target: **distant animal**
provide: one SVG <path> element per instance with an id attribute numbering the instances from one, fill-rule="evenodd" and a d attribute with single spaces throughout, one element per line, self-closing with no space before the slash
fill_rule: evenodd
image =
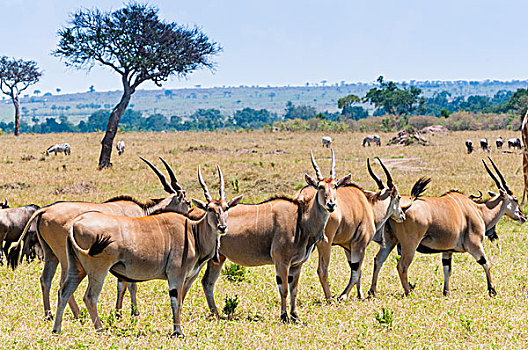
<path id="1" fill-rule="evenodd" d="M 37 205 L 32 204 L 20 207 L 0 209 L 0 263 L 2 260 L 2 256 L 7 253 L 12 243 L 18 241 L 27 223 L 31 217 L 39 208 Z M 24 251 L 29 252 L 30 247 L 29 244 L 29 236 L 33 235 L 36 237 L 36 223 L 33 223 L 29 228 L 29 235 L 24 238 Z M 37 240 L 33 239 L 32 242 L 33 246 Z M 5 205 L 7 202 L 7 198 L 6 200 Z"/>
<path id="2" fill-rule="evenodd" d="M 48 155 L 53 152 L 57 155 L 57 153 L 63 152 L 66 155 L 70 155 L 71 151 L 70 149 L 70 145 L 67 143 L 63 143 L 65 144 L 56 144 L 49 147 L 46 151 L 46 156 L 50 156 Z"/>
<path id="3" fill-rule="evenodd" d="M 118 154 L 119 155 L 123 154 L 125 150 L 125 142 L 122 140 L 121 140 L 117 142 L 116 147 Z"/>
<path id="4" fill-rule="evenodd" d="M 471 154 L 472 153 L 474 149 L 473 146 L 472 141 L 468 139 L 468 140 L 465 141 L 465 145 L 467 149 L 467 154 Z"/>
<path id="5" fill-rule="evenodd" d="M 521 149 L 522 147 L 521 142 L 519 138 L 512 138 L 508 139 L 508 148 L 512 148 Z"/>
<path id="6" fill-rule="evenodd" d="M 500 137 L 496 139 L 496 145 L 498 149 L 502 149 L 502 147 L 504 143 L 504 139 L 501 137 Z"/>
<path id="7" fill-rule="evenodd" d="M 381 146 L 381 143 L 380 136 L 376 134 L 375 135 L 371 135 L 367 136 L 363 139 L 362 145 L 364 148 L 367 144 L 370 148 L 370 146 L 371 143 L 375 143 L 377 146 Z"/>
<path id="8" fill-rule="evenodd" d="M 480 144 L 482 151 L 490 152 L 489 144 L 487 138 L 483 138 L 480 140 Z"/>
<path id="9" fill-rule="evenodd" d="M 322 146 L 328 148 L 330 147 L 332 142 L 332 138 L 328 136 L 323 136 L 322 139 Z"/>

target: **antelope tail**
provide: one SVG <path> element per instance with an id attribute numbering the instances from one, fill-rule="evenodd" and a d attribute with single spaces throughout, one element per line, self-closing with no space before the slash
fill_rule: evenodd
<path id="1" fill-rule="evenodd" d="M 20 237 L 16 243 L 11 247 L 7 256 L 7 260 L 8 266 L 14 270 L 18 267 L 19 263 L 19 257 L 21 249 L 22 242 L 25 236 L 29 230 L 33 221 L 40 215 L 45 212 L 46 208 L 42 208 L 36 211 L 35 211 L 26 224 L 22 233 Z"/>
<path id="2" fill-rule="evenodd" d="M 107 246 L 114 241 L 108 236 L 103 234 L 98 234 L 95 241 L 89 249 L 84 249 L 79 246 L 75 240 L 74 235 L 74 225 L 72 225 L 70 229 L 68 238 L 73 246 L 78 252 L 82 254 L 91 256 L 95 256 L 101 253 Z"/>
<path id="3" fill-rule="evenodd" d="M 427 185 L 431 182 L 431 178 L 423 177 L 422 177 L 414 184 L 411 190 L 410 201 L 411 202 L 407 205 L 401 207 L 404 211 L 408 210 L 412 205 L 414 201 L 420 197 L 425 192 Z"/>

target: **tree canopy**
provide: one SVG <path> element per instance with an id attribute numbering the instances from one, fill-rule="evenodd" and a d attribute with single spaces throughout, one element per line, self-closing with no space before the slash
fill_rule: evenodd
<path id="1" fill-rule="evenodd" d="M 102 144 L 99 167 L 104 168 L 111 165 L 110 160 L 112 145 L 120 119 L 137 87 L 145 81 L 151 81 L 159 87 L 172 76 L 184 77 L 199 68 L 215 68 L 211 58 L 222 49 L 216 42 L 212 42 L 198 27 L 187 27 L 171 22 L 166 22 L 158 17 L 158 9 L 148 5 L 131 2 L 122 8 L 112 12 L 104 12 L 97 9 L 93 10 L 82 9 L 72 14 L 69 25 L 59 30 L 59 42 L 54 54 L 62 58 L 67 66 L 90 69 L 96 64 L 108 67 L 120 75 L 124 89 L 122 98 L 111 112 Z"/>
<path id="2" fill-rule="evenodd" d="M 377 110 L 385 113 L 397 115 L 410 115 L 424 100 L 420 97 L 422 90 L 413 86 L 400 88 L 397 84 L 391 81 L 385 82 L 383 76 L 379 76 L 377 80 L 379 87 L 371 88 L 364 97 L 364 101 L 374 104 Z"/>
<path id="3" fill-rule="evenodd" d="M 15 109 L 15 113 L 14 134 L 17 136 L 20 132 L 20 107 L 19 96 L 21 92 L 25 90 L 30 86 L 38 82 L 42 74 L 39 70 L 36 62 L 32 61 L 27 61 L 20 59 L 11 59 L 5 56 L 0 58 L 0 90 L 11 98 Z"/>

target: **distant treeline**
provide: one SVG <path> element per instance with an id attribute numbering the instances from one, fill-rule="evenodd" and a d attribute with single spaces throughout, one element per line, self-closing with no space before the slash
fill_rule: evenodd
<path id="1" fill-rule="evenodd" d="M 446 90 L 435 94 L 429 98 L 420 97 L 421 90 L 416 88 L 404 89 L 391 87 L 390 83 L 382 82 L 381 88 L 372 90 L 363 99 L 374 96 L 376 108 L 372 117 L 363 106 L 355 105 L 360 99 L 353 95 L 347 96 L 349 103 L 344 103 L 338 112 L 318 112 L 315 107 L 306 105 L 295 105 L 288 101 L 281 116 L 264 109 L 245 108 L 225 116 L 219 109 L 199 109 L 189 116 L 166 116 L 159 113 L 144 117 L 141 112 L 131 109 L 126 110 L 119 124 L 121 131 L 201 131 L 251 129 L 307 130 L 338 131 L 354 130 L 369 131 L 377 130 L 388 131 L 400 129 L 410 126 L 441 124 L 453 130 L 496 129 L 517 129 L 528 105 L 528 89 L 519 89 L 515 92 L 501 90 L 492 97 L 475 95 L 466 98 L 458 96 L 452 97 Z M 65 116 L 40 120 L 34 117 L 31 124 L 23 120 L 21 124 L 21 131 L 27 133 L 84 132 L 105 131 L 111 111 L 102 109 L 91 114 L 87 120 L 74 124 Z M 13 122 L 0 122 L 0 129 L 7 133 L 13 130 Z M 386 113 L 389 107 L 391 111 L 401 110 L 406 113 Z M 403 107 L 398 106 L 400 99 Z"/>

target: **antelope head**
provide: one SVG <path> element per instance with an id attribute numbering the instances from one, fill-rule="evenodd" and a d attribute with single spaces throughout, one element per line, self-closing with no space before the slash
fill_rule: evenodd
<path id="1" fill-rule="evenodd" d="M 185 192 L 178 182 L 172 169 L 164 159 L 160 157 L 160 159 L 164 165 L 172 182 L 169 183 L 161 171 L 155 166 L 144 158 L 140 157 L 157 175 L 165 190 L 169 195 L 168 197 L 160 199 L 155 199 L 153 200 L 158 208 L 164 211 L 170 211 L 183 214 L 187 214 L 191 207 L 191 203 L 187 197 Z"/>
<path id="2" fill-rule="evenodd" d="M 322 174 L 321 171 L 316 162 L 311 150 L 311 159 L 313 167 L 315 171 L 317 180 L 305 173 L 305 179 L 308 185 L 314 187 L 317 191 L 317 200 L 319 205 L 331 213 L 335 211 L 337 204 L 337 189 L 341 186 L 343 186 L 349 182 L 352 174 L 348 174 L 348 175 L 336 181 L 335 162 L 335 157 L 333 149 L 331 150 L 332 156 L 332 164 L 329 178 L 325 179 Z"/>
<path id="3" fill-rule="evenodd" d="M 4 203 L 0 203 L 0 209 L 5 209 L 9 208 L 8 202 L 6 197 Z"/>
<path id="4" fill-rule="evenodd" d="M 400 205 L 401 196 L 398 191 L 388 170 L 384 165 L 380 159 L 376 157 L 381 166 L 385 173 L 387 180 L 386 187 L 377 175 L 373 171 L 370 165 L 370 161 L 367 157 L 367 168 L 369 173 L 374 180 L 378 186 L 379 191 L 380 190 L 378 199 L 382 201 L 389 200 L 389 204 L 387 210 L 385 218 L 389 217 L 395 221 L 399 223 L 403 222 L 405 219 L 405 215 L 404 210 L 408 209 L 409 205 L 403 208 Z"/>
<path id="5" fill-rule="evenodd" d="M 491 171 L 484 160 L 482 160 L 483 164 L 491 178 L 493 179 L 497 186 L 500 194 L 496 194 L 490 191 L 490 195 L 493 197 L 497 196 L 498 199 L 501 199 L 505 202 L 504 207 L 505 209 L 504 214 L 512 219 L 522 223 L 526 222 L 526 216 L 520 207 L 518 199 L 513 193 L 506 183 L 505 179 L 491 158 L 488 155 L 488 159 L 489 159 L 493 167 L 500 179 L 500 183 L 497 178 Z"/>
<path id="6" fill-rule="evenodd" d="M 216 230 L 219 235 L 223 235 L 227 233 L 228 229 L 227 227 L 228 211 L 229 209 L 234 207 L 239 204 L 243 196 L 243 195 L 238 196 L 226 202 L 224 180 L 222 172 L 219 166 L 217 166 L 219 177 L 219 192 L 220 200 L 214 200 L 211 195 L 208 188 L 203 179 L 201 172 L 200 165 L 198 168 L 198 178 L 206 199 L 207 203 L 192 197 L 193 204 L 200 209 L 206 212 L 208 225 Z"/>

